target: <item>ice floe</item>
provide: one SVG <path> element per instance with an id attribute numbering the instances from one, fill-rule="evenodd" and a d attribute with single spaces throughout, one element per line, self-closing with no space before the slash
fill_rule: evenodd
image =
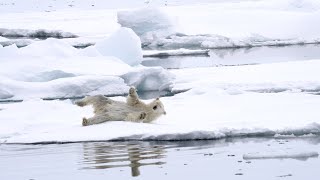
<path id="1" fill-rule="evenodd" d="M 317 68 L 320 64 L 319 60 L 310 60 L 306 61 L 286 62 L 257 65 L 251 65 L 238 67 L 236 66 L 221 67 L 201 68 L 200 72 L 198 68 L 180 69 L 176 69 L 169 71 L 175 75 L 174 90 L 179 90 L 207 86 L 209 85 L 213 87 L 224 89 L 230 93 L 241 93 L 244 91 L 250 91 L 264 93 L 272 93 L 288 91 L 295 92 L 318 92 L 320 84 L 318 77 L 319 72 Z M 308 71 L 304 70 L 308 69 Z"/>
<path id="2" fill-rule="evenodd" d="M 120 5 L 128 8 L 111 8 L 115 3 L 110 3 L 99 2 L 99 7 L 93 7 L 83 2 L 72 2 L 83 9 L 67 10 L 68 6 L 62 8 L 65 2 L 60 2 L 56 7 L 48 8 L 33 7 L 33 3 L 20 2 L 8 9 L 0 6 L 2 13 L 0 19 L 2 31 L 12 36 L 29 37 L 52 37 L 63 38 L 81 36 L 78 38 L 64 39 L 76 47 L 85 47 L 92 45 L 116 31 L 122 26 L 130 28 L 139 36 L 143 47 L 147 49 L 168 49 L 191 48 L 217 48 L 271 46 L 317 43 L 320 41 L 319 26 L 316 22 L 319 18 L 319 12 L 320 6 L 318 0 L 260 0 L 262 1 L 221 2 L 172 2 L 168 3 L 160 2 L 153 2 L 148 5 L 140 2 L 130 2 Z M 26 46 L 34 41 L 15 41 L 7 41 L 5 45 L 19 43 L 19 47 Z M 31 8 L 33 12 L 25 12 L 21 10 Z M 24 12 L 22 17 L 16 10 Z M 84 37 L 90 40 L 80 39 Z"/>
<path id="3" fill-rule="evenodd" d="M 20 103 L 8 104 L 0 104 L 0 121 L 5 122 L 0 128 L 0 141 L 3 143 L 20 143 L 53 142 L 91 141 L 102 140 L 184 140 L 207 139 L 216 139 L 226 137 L 242 137 L 263 136 L 272 137 L 277 134 L 293 134 L 298 136 L 311 133 L 316 134 L 320 134 L 320 116 L 318 112 L 319 101 L 320 96 L 304 94 L 285 93 L 279 94 L 270 94 L 248 93 L 236 95 L 231 95 L 221 90 L 209 88 L 204 91 L 204 88 L 199 88 L 171 97 L 161 98 L 167 111 L 167 115 L 162 117 L 154 123 L 108 122 L 87 127 L 81 127 L 81 120 L 83 116 L 89 117 L 93 115 L 91 107 L 85 108 L 81 108 L 73 104 L 70 100 L 60 101 L 29 100 Z M 118 97 L 114 99 L 125 101 L 125 97 Z"/>
<path id="4" fill-rule="evenodd" d="M 200 50 L 182 49 L 178 49 L 176 50 L 145 50 L 143 53 L 143 57 L 154 57 L 163 58 L 171 56 L 209 56 L 209 50 Z"/>
<path id="5" fill-rule="evenodd" d="M 0 28 L 0 36 L 14 38 L 37 38 L 41 39 L 52 38 L 74 38 L 78 37 L 78 36 L 69 32 L 65 32 L 60 30 L 50 30 L 40 29 L 36 30 L 22 29 L 12 29 Z"/>
<path id="6" fill-rule="evenodd" d="M 9 39 L 2 41 L 0 39 L 0 44 L 1 46 L 5 46 L 16 45 L 18 47 L 24 47 L 29 45 L 33 43 L 35 41 L 28 39 Z"/>
<path id="7" fill-rule="evenodd" d="M 247 160 L 258 159 L 288 159 L 286 158 L 295 159 L 304 160 L 310 158 L 319 156 L 319 154 L 320 153 L 311 151 L 297 152 L 290 152 L 290 150 L 286 151 L 272 152 L 261 152 L 244 154 L 243 157 L 243 159 Z"/>
<path id="8" fill-rule="evenodd" d="M 31 98 L 64 98 L 81 97 L 87 95 L 99 94 L 112 95 L 121 95 L 127 93 L 129 86 L 134 85 L 138 86 L 140 91 L 144 91 L 164 89 L 170 89 L 169 85 L 172 84 L 172 75 L 162 68 L 133 67 L 129 65 L 137 65 L 141 62 L 142 56 L 142 52 L 139 39 L 130 29 L 122 28 L 112 36 L 116 39 L 109 40 L 109 44 L 101 42 L 102 44 L 84 49 L 77 49 L 65 42 L 51 38 L 33 43 L 29 46 L 22 48 L 18 48 L 14 45 L 0 48 L 0 54 L 1 60 L 0 65 L 2 69 L 0 73 L 1 95 L 1 99 L 10 100 L 21 100 Z M 119 42 L 113 44 L 113 40 Z"/>
<path id="9" fill-rule="evenodd" d="M 141 43 L 145 49 L 173 49 L 188 48 L 189 50 L 165 51 L 165 53 L 174 55 L 190 53 L 201 48 L 224 48 L 319 43 L 320 32 L 318 23 L 320 6 L 317 0 L 265 0 L 230 3 L 185 5 L 131 9 L 76 10 L 72 11 L 64 10 L 41 12 L 45 9 L 25 13 L 22 17 L 19 13 L 5 13 L 10 10 L 1 11 L 0 26 L 7 29 L 49 29 L 57 28 L 82 36 L 76 39 L 59 40 L 50 38 L 40 42 L 33 40 L 20 41 L 1 38 L 0 55 L 0 100 L 25 100 L 20 103 L 0 104 L 0 143 L 30 143 L 123 140 L 180 140 L 213 139 L 228 137 L 268 136 L 273 137 L 278 135 L 303 136 L 310 134 L 320 135 L 320 119 L 319 110 L 320 96 L 312 95 L 320 92 L 319 69 L 320 63 L 317 59 L 301 62 L 286 62 L 236 67 L 220 67 L 177 69 L 168 71 L 158 67 L 149 68 L 139 65 L 142 59 Z M 172 97 L 165 97 L 161 99 L 165 106 L 167 114 L 151 124 L 123 122 L 110 122 L 87 127 L 81 127 L 82 116 L 93 116 L 91 107 L 81 108 L 73 104 L 71 100 L 60 101 L 56 100 L 48 101 L 44 99 L 65 98 L 72 98 L 95 94 L 114 95 L 122 95 L 128 92 L 129 86 L 136 86 L 139 91 L 168 90 L 183 92 Z M 305 152 L 268 153 L 246 158 L 269 158 L 306 157 L 317 155 L 313 151 Z M 69 44 L 92 44 L 96 42 L 95 46 L 79 50 Z M 22 42 L 21 46 L 33 43 L 25 48 L 17 49 L 18 44 L 10 45 L 13 41 Z M 19 33 L 33 37 L 28 31 L 19 30 Z M 125 97 L 112 97 L 124 101 Z"/>
<path id="10" fill-rule="evenodd" d="M 188 6 L 173 6 L 158 8 L 145 8 L 118 12 L 118 21 L 122 26 L 132 28 L 141 38 L 143 47 L 154 49 L 202 48 L 226 48 L 245 47 L 268 46 L 275 46 L 299 44 L 319 43 L 319 34 L 317 30 L 320 26 L 313 24 L 311 28 L 309 24 L 319 18 L 319 11 L 320 7 L 319 2 L 312 0 L 294 1 L 296 0 L 284 0 L 276 1 L 258 1 L 254 2 L 250 1 L 238 3 L 229 3 L 211 4 Z M 196 9 L 196 13 L 188 13 Z M 129 16 L 134 18 L 126 18 Z M 252 7 L 253 11 L 249 10 Z M 290 28 L 290 33 L 287 32 Z"/>

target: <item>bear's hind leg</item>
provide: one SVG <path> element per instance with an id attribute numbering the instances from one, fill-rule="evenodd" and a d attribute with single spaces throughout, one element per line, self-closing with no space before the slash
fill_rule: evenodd
<path id="1" fill-rule="evenodd" d="M 83 100 L 79 100 L 75 102 L 75 104 L 81 107 L 88 105 L 87 104 L 87 102 Z"/>
<path id="2" fill-rule="evenodd" d="M 86 118 L 84 117 L 82 121 L 82 125 L 84 126 L 95 125 L 93 124 L 98 124 L 108 121 L 108 118 L 106 116 L 102 115 L 97 115 L 91 118 Z"/>

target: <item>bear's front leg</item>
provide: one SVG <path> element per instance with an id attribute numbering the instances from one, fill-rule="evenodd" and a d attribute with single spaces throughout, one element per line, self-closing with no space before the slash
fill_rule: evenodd
<path id="1" fill-rule="evenodd" d="M 131 101 L 138 100 L 139 97 L 138 96 L 136 89 L 134 87 L 130 87 L 128 96 L 133 100 Z"/>
<path id="2" fill-rule="evenodd" d="M 144 112 L 138 112 L 136 113 L 129 113 L 126 118 L 125 121 L 136 122 L 141 122 L 145 119 L 147 114 Z"/>
<path id="3" fill-rule="evenodd" d="M 138 95 L 135 88 L 133 87 L 132 86 L 129 90 L 129 93 L 127 97 L 127 105 L 132 106 L 136 105 L 139 101 L 138 96 Z"/>

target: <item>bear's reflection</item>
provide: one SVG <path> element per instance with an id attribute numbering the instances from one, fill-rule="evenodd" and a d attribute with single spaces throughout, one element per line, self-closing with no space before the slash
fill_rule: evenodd
<path id="1" fill-rule="evenodd" d="M 161 165 L 166 163 L 160 160 L 165 157 L 165 147 L 160 145 L 156 145 L 149 142 L 99 142 L 95 143 L 83 143 L 83 158 L 84 156 L 83 164 L 85 165 L 84 169 L 104 169 L 122 167 L 130 167 L 132 176 L 139 176 L 140 172 L 139 167 L 143 166 L 152 165 Z"/>

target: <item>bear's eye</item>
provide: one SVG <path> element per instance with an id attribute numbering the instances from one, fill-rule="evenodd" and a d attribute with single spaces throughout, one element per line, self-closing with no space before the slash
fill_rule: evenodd
<path id="1" fill-rule="evenodd" d="M 157 106 L 155 106 L 154 105 L 153 110 L 156 110 L 157 108 Z"/>

